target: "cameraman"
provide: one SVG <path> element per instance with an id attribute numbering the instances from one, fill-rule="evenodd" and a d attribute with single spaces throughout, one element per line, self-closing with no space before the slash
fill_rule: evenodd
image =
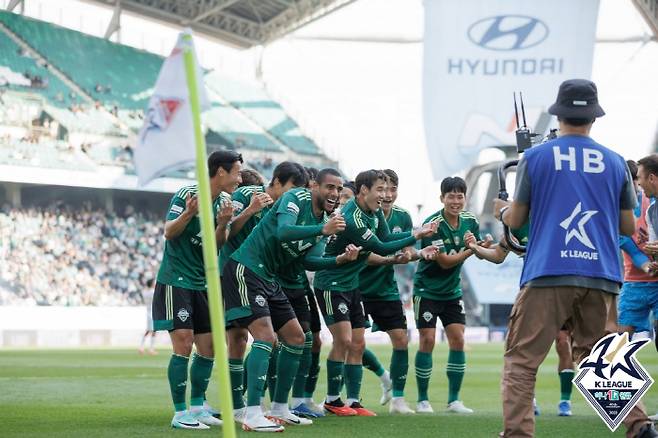
<path id="1" fill-rule="evenodd" d="M 512 309 L 505 348 L 502 384 L 504 423 L 503 437 L 534 437 L 534 416 L 532 403 L 537 369 L 546 356 L 558 330 L 564 325 L 572 332 L 574 360 L 578 363 L 589 354 L 592 348 L 601 337 L 616 330 L 616 299 L 622 279 L 618 255 L 618 234 L 632 235 L 635 227 L 633 212 L 636 202 L 636 196 L 626 163 L 621 156 L 592 140 L 589 135 L 593 122 L 605 114 L 599 105 L 595 83 L 586 80 L 574 79 L 563 82 L 560 86 L 556 102 L 549 108 L 549 113 L 558 116 L 560 134 L 558 138 L 526 151 L 518 166 L 515 199 L 511 206 L 501 210 L 501 220 L 512 229 L 521 228 L 532 216 L 532 223 L 521 281 L 521 290 Z M 658 437 L 653 425 L 646 415 L 642 404 L 638 403 L 625 419 L 628 437 Z"/>

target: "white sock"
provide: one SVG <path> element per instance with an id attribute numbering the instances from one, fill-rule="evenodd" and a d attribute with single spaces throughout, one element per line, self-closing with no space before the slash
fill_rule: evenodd
<path id="1" fill-rule="evenodd" d="M 204 407 L 202 406 L 191 406 L 190 408 L 190 412 L 195 412 L 195 413 L 200 411 L 204 409 Z"/>
<path id="2" fill-rule="evenodd" d="M 294 409 L 295 408 L 306 401 L 305 400 L 304 398 L 300 398 L 292 397 L 291 400 L 291 405 Z"/>
<path id="3" fill-rule="evenodd" d="M 258 406 L 247 406 L 246 409 L 246 417 L 250 418 L 263 416 L 263 414 L 260 405 L 256 405 Z"/>
<path id="4" fill-rule="evenodd" d="M 340 398 L 340 395 L 327 395 L 326 398 L 327 402 L 332 402 Z"/>
<path id="5" fill-rule="evenodd" d="M 271 407 L 271 413 L 280 415 L 282 414 L 286 414 L 289 410 L 287 403 L 282 403 L 272 402 Z"/>
<path id="6" fill-rule="evenodd" d="M 402 400 L 405 398 L 403 397 L 392 397 L 392 401 L 395 402 L 397 400 Z"/>
<path id="7" fill-rule="evenodd" d="M 348 407 L 355 403 L 359 401 L 357 399 L 349 398 L 348 398 L 345 403 Z"/>
<path id="8" fill-rule="evenodd" d="M 390 378 L 390 374 L 389 371 L 385 371 L 379 378 L 380 378 L 381 382 L 387 385 L 393 384 Z"/>

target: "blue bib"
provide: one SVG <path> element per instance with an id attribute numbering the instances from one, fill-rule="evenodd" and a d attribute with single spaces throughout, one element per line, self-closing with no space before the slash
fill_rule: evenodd
<path id="1" fill-rule="evenodd" d="M 531 223 L 529 241 L 520 285 L 539 277 L 554 276 L 576 276 L 600 278 L 621 283 L 622 279 L 618 258 L 620 196 L 626 179 L 626 163 L 620 155 L 598 144 L 588 137 L 578 136 L 563 136 L 524 152 L 531 186 L 530 219 Z"/>

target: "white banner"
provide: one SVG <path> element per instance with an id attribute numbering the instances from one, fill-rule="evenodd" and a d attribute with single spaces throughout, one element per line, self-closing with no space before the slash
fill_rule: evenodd
<path id="1" fill-rule="evenodd" d="M 599 0 L 555 0 L 550 2 L 519 0 L 425 0 L 425 17 L 423 99 L 426 142 L 435 179 L 441 179 L 472 166 L 482 148 L 504 145 L 515 145 L 515 124 L 513 102 L 513 91 L 523 91 L 528 126 L 532 129 L 540 127 L 546 128 L 547 116 L 542 114 L 555 99 L 559 85 L 564 79 L 579 78 L 590 79 Z"/>

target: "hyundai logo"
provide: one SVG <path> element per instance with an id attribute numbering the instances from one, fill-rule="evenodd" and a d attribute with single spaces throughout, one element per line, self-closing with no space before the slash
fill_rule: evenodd
<path id="1" fill-rule="evenodd" d="M 544 41 L 548 36 L 549 30 L 546 24 L 542 21 L 534 17 L 518 15 L 502 15 L 482 19 L 472 24 L 468 30 L 468 37 L 475 44 L 486 49 L 500 51 L 506 51 L 526 49 L 537 45 Z"/>

